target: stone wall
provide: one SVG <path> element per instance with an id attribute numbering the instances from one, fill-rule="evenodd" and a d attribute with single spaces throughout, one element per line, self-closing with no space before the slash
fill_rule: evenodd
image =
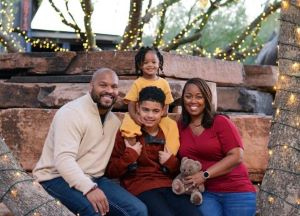
<path id="1" fill-rule="evenodd" d="M 134 51 L 124 52 L 104 51 L 102 52 L 89 52 L 77 53 L 73 52 L 61 53 L 21 53 L 0 55 L 0 133 L 26 170 L 31 171 L 40 155 L 44 140 L 53 116 L 57 109 L 67 102 L 85 94 L 88 90 L 88 83 L 93 71 L 101 67 L 108 67 L 114 69 L 120 77 L 120 90 L 118 100 L 113 110 L 122 118 L 122 113 L 128 109 L 123 102 L 123 98 L 136 77 L 134 71 Z M 238 126 L 245 146 L 245 159 L 252 181 L 261 182 L 268 161 L 267 148 L 274 93 L 273 87 L 277 80 L 278 72 L 276 67 L 266 66 L 247 66 L 234 62 L 228 62 L 204 58 L 163 53 L 165 61 L 164 70 L 164 75 L 169 82 L 175 102 L 171 107 L 170 112 L 177 112 L 182 89 L 186 79 L 194 77 L 200 77 L 208 81 L 214 97 L 214 105 L 218 111 L 226 112 Z M 169 114 L 176 119 L 179 114 Z"/>

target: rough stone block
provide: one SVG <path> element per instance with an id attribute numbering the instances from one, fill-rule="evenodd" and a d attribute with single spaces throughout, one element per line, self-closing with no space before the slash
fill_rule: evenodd
<path id="1" fill-rule="evenodd" d="M 10 70 L 8 73 L 14 74 L 11 70 L 18 69 L 22 69 L 23 73 L 40 74 L 89 74 L 101 67 L 108 67 L 113 69 L 120 75 L 135 75 L 134 57 L 137 51 L 102 51 L 100 52 L 80 52 L 38 53 L 27 53 L 7 54 L 0 56 L 0 71 L 5 70 Z M 243 83 L 244 75 L 243 67 L 241 64 L 234 62 L 226 62 L 219 60 L 190 56 L 179 55 L 163 52 L 164 60 L 164 72 L 165 76 L 186 79 L 194 77 L 200 77 L 208 81 L 215 82 L 221 85 L 238 85 Z"/>
<path id="2" fill-rule="evenodd" d="M 24 73 L 25 72 L 39 74 L 63 73 L 68 67 L 73 58 L 76 56 L 76 52 L 40 52 L 38 53 L 16 53 L 0 55 L 0 70 L 18 70 L 22 69 Z"/>
<path id="3" fill-rule="evenodd" d="M 36 163 L 41 153 L 42 147 L 50 126 L 51 122 L 56 110 L 47 109 L 7 109 L 0 111 L 0 136 L 3 137 L 6 143 L 20 162 L 22 166 L 25 170 L 32 170 Z"/>
<path id="4" fill-rule="evenodd" d="M 276 84 L 278 79 L 279 73 L 278 67 L 274 66 L 270 66 L 264 65 L 266 66 L 256 65 L 244 65 L 245 74 L 245 78 L 244 85 L 248 87 L 259 88 L 267 89 L 267 90 L 275 92 L 274 91 L 274 87 Z"/>
<path id="5" fill-rule="evenodd" d="M 217 87 L 218 103 L 218 111 L 235 111 L 239 112 L 258 113 L 262 113 L 268 115 L 272 115 L 273 110 L 272 105 L 273 100 L 273 96 L 271 93 L 253 90 L 245 89 L 247 88 L 233 87 Z"/>
<path id="6" fill-rule="evenodd" d="M 267 167 L 268 161 L 268 150 L 267 146 L 269 141 L 269 135 L 271 124 L 271 116 L 257 115 L 230 115 L 230 117 L 236 125 L 241 135 L 244 145 L 244 160 L 253 181 L 258 181 L 256 182 L 262 181 L 263 175 Z"/>
<path id="7" fill-rule="evenodd" d="M 135 74 L 134 58 L 136 51 L 102 51 L 100 52 L 78 52 L 75 61 L 72 62 L 66 71 L 66 74 L 76 74 L 91 73 L 96 70 L 102 67 L 107 67 L 112 69 L 116 71 L 120 75 L 126 74 L 127 75 L 131 74 Z"/>
<path id="8" fill-rule="evenodd" d="M 224 61 L 213 59 L 199 57 L 193 56 L 187 56 L 168 53 L 163 53 L 164 57 L 165 65 L 164 67 L 165 75 L 169 77 L 173 77 L 187 79 L 195 77 L 199 77 L 205 80 L 217 83 L 219 85 L 229 85 L 229 86 L 242 84 L 244 80 L 244 73 L 242 64 L 235 62 Z"/>
<path id="9" fill-rule="evenodd" d="M 0 80 L 0 108 L 21 108 L 25 107 L 30 108 L 58 108 L 66 103 L 79 97 L 85 94 L 89 91 L 89 83 L 53 83 L 49 84 L 43 83 L 38 83 L 34 84 L 30 83 L 8 83 Z M 127 111 L 127 106 L 124 102 L 123 99 L 131 86 L 134 80 L 120 80 L 119 87 L 119 96 L 115 105 L 114 106 L 114 110 L 123 111 Z M 182 80 L 168 79 L 174 100 L 178 100 L 181 96 L 182 91 L 185 81 Z M 213 94 L 214 99 L 213 103 L 216 107 L 217 96 L 215 83 L 208 82 L 208 86 L 209 85 Z"/>

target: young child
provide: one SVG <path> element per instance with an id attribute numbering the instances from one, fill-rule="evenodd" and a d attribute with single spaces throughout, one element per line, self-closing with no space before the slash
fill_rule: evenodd
<path id="1" fill-rule="evenodd" d="M 136 72 L 139 78 L 135 80 L 131 88 L 127 94 L 124 99 L 127 104 L 128 102 L 128 109 L 129 115 L 125 114 L 120 130 L 122 135 L 127 142 L 132 145 L 136 145 L 136 136 L 142 135 L 141 129 L 142 123 L 139 115 L 136 110 L 136 104 L 140 90 L 148 86 L 155 86 L 161 89 L 164 93 L 166 97 L 164 115 L 159 124 L 159 126 L 162 130 L 165 135 L 166 143 L 165 145 L 168 151 L 175 155 L 176 155 L 179 148 L 179 134 L 176 122 L 168 117 L 167 118 L 168 107 L 174 100 L 171 94 L 170 86 L 167 81 L 159 76 L 159 70 L 163 71 L 163 57 L 157 48 L 143 47 L 138 51 L 135 57 L 135 64 Z"/>

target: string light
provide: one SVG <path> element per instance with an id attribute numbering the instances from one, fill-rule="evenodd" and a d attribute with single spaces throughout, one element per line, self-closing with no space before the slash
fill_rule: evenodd
<path id="1" fill-rule="evenodd" d="M 16 189 L 12 189 L 10 192 L 13 197 L 16 198 L 17 196 L 17 190 Z"/>
<path id="2" fill-rule="evenodd" d="M 293 103 L 295 103 L 296 98 L 294 94 L 291 94 L 289 98 L 289 102 L 292 104 Z"/>
<path id="3" fill-rule="evenodd" d="M 208 0 L 199 0 L 200 9 L 201 8 L 206 8 L 208 4 Z"/>
<path id="4" fill-rule="evenodd" d="M 296 39 L 298 44 L 300 44 L 300 28 L 298 25 L 295 29 Z"/>
<path id="5" fill-rule="evenodd" d="M 10 162 L 10 159 L 12 154 L 9 150 L 5 152 L 0 152 L 0 172 L 11 172 L 13 173 L 15 177 L 14 182 L 10 182 L 10 185 L 7 185 L 7 189 L 3 188 L 4 190 L 4 194 L 2 190 L 2 193 L 0 195 L 0 203 L 4 199 L 6 195 L 10 195 L 13 199 L 17 199 L 19 194 L 19 191 L 17 185 L 24 182 L 32 182 L 33 186 L 40 188 L 41 188 L 40 184 L 37 183 L 33 178 L 29 177 L 26 175 L 22 175 L 22 173 L 26 173 L 23 169 L 15 168 L 10 168 L 11 165 L 12 167 L 15 163 Z M 38 216 L 42 215 L 38 212 L 38 209 L 45 205 L 47 205 L 51 203 L 51 202 L 55 202 L 58 207 L 59 205 L 61 212 L 64 208 L 59 201 L 55 199 L 51 198 L 43 203 L 42 203 L 37 206 L 31 206 L 32 208 L 26 214 L 26 212 L 22 215 L 30 215 L 32 214 Z M 3 140 L 0 136 L 0 142 L 4 142 L 4 138 Z M 7 146 L 4 144 L 0 144 L 5 146 Z"/>
<path id="6" fill-rule="evenodd" d="M 270 157 L 271 156 L 273 155 L 273 151 L 271 150 L 268 151 Z"/>
<path id="7" fill-rule="evenodd" d="M 288 10 L 288 9 L 290 5 L 289 0 L 282 0 L 282 9 L 284 10 Z"/>
<path id="8" fill-rule="evenodd" d="M 273 204 L 275 200 L 274 197 L 270 196 L 268 196 L 268 202 L 271 204 Z"/>
<path id="9" fill-rule="evenodd" d="M 300 64 L 297 62 L 296 62 L 292 64 L 292 69 L 294 72 L 298 72 L 300 69 Z"/>
<path id="10" fill-rule="evenodd" d="M 280 121 L 272 121 L 271 132 L 273 127 L 278 131 L 278 126 L 282 127 L 281 130 L 285 128 L 290 130 L 287 136 L 289 143 L 282 141 L 286 137 L 280 137 L 280 135 L 270 142 L 268 152 L 271 159 L 269 162 L 269 166 L 266 171 L 265 175 L 270 175 L 271 180 L 277 178 L 278 172 L 283 172 L 297 177 L 300 176 L 299 169 L 299 162 L 296 160 L 293 167 L 290 163 L 281 163 L 279 164 L 275 163 L 271 157 L 275 151 L 279 158 L 294 158 L 300 151 L 298 144 L 298 136 L 296 135 L 300 129 L 300 116 L 298 116 L 299 96 L 300 92 L 295 88 L 299 80 L 297 74 L 300 68 L 298 60 L 287 57 L 286 52 L 281 56 L 279 55 L 280 66 L 279 71 L 280 74 L 277 85 L 277 90 L 281 98 L 282 107 L 277 107 L 274 118 L 272 119 L 279 119 Z M 276 190 L 272 191 L 272 185 L 268 185 L 268 190 L 260 187 L 260 193 L 262 195 L 270 205 L 274 205 L 278 199 L 280 200 L 296 209 L 300 209 L 300 200 L 298 191 L 296 189 L 296 193 L 290 192 L 288 196 L 290 198 L 282 197 L 276 193 Z M 300 32 L 298 24 L 288 21 L 290 24 L 295 26 L 295 38 L 294 42 L 299 43 L 299 36 Z M 282 6 L 283 10 L 288 10 L 290 6 L 290 1 L 282 1 Z M 279 41 L 280 47 L 285 46 L 291 46 L 299 48 L 299 46 L 297 45 Z M 283 68 L 282 65 L 282 60 L 286 60 Z M 300 1 L 297 0 L 297 5 L 300 6 Z M 289 135 L 292 130 L 294 135 Z M 290 197 L 295 197 L 295 199 L 291 199 Z M 292 184 L 296 184 L 299 182 L 295 182 Z M 293 8 L 296 5 L 292 4 Z M 271 165 L 275 166 L 277 167 L 271 167 Z M 284 19 L 283 22 L 287 22 Z M 266 196 L 263 196 L 265 192 Z"/>

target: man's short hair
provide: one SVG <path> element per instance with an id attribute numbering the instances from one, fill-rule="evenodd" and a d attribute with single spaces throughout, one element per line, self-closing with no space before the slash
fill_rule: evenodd
<path id="1" fill-rule="evenodd" d="M 142 89 L 139 94 L 139 98 L 138 102 L 140 103 L 144 101 L 151 101 L 160 103 L 163 107 L 165 105 L 165 101 L 166 97 L 163 91 L 159 88 L 155 86 L 149 86 Z"/>

